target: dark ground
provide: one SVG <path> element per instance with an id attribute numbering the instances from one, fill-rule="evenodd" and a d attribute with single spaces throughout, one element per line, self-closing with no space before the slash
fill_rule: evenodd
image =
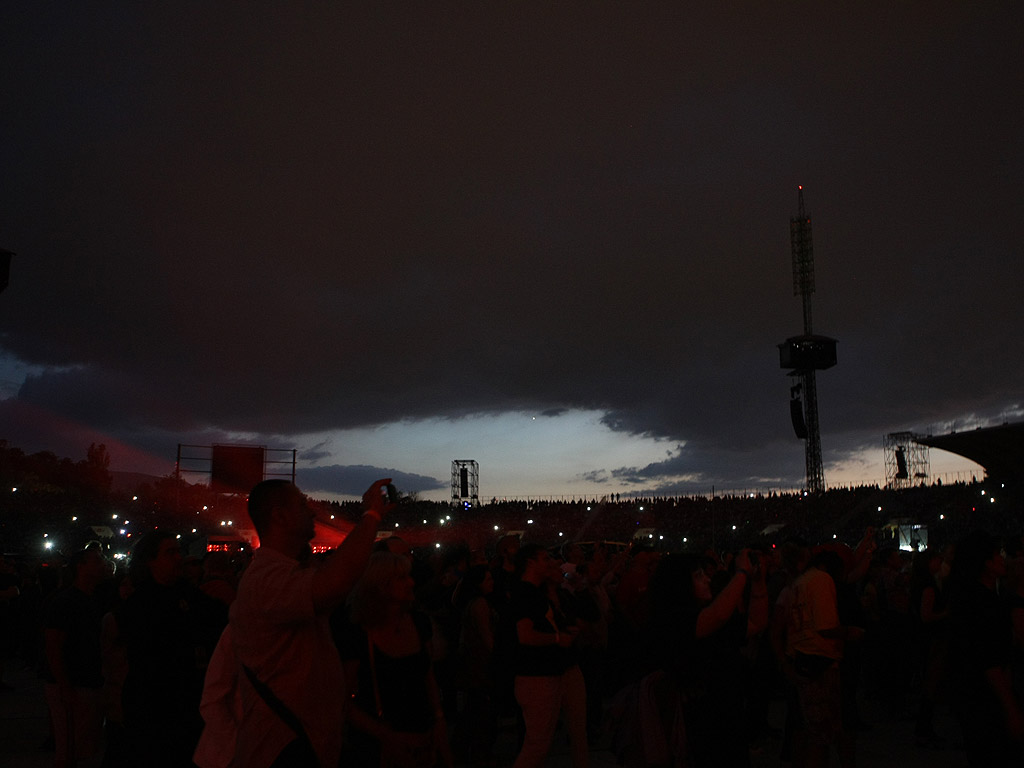
<path id="1" fill-rule="evenodd" d="M 937 717 L 937 730 L 951 746 L 941 750 L 920 748 L 915 745 L 913 719 L 893 716 L 881 705 L 866 701 L 862 709 L 865 718 L 871 725 L 870 729 L 859 734 L 857 745 L 857 764 L 866 768 L 962 768 L 967 765 L 964 752 L 956 748 L 960 738 L 956 724 L 945 708 L 940 708 Z M 8 662 L 4 679 L 12 688 L 0 691 L 0 765 L 4 768 L 50 768 L 53 763 L 53 751 L 45 746 L 48 739 L 48 714 L 41 683 L 32 671 L 15 662 Z M 752 768 L 773 768 L 786 765 L 778 760 L 779 740 L 773 736 L 752 753 Z M 511 765 L 515 748 L 514 728 L 510 722 L 504 724 L 497 747 L 499 768 Z M 591 751 L 592 768 L 611 768 L 617 763 L 604 740 Z M 564 735 L 560 733 L 548 762 L 551 767 L 568 768 L 570 761 Z M 771 726 L 781 729 L 782 707 L 778 704 L 772 707 Z M 833 756 L 833 765 L 838 765 L 838 759 Z"/>

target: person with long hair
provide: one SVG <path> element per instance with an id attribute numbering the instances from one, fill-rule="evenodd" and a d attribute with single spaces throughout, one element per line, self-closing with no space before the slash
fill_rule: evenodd
<path id="1" fill-rule="evenodd" d="M 407 558 L 386 551 L 373 553 L 362 576 L 353 589 L 348 601 L 349 621 L 339 644 L 347 688 L 351 696 L 347 713 L 350 726 L 349 750 L 346 765 L 367 767 L 426 768 L 440 764 L 450 766 L 452 762 L 439 690 L 433 672 L 430 647 L 431 629 L 429 618 L 414 610 L 415 599 L 411 565 Z"/>

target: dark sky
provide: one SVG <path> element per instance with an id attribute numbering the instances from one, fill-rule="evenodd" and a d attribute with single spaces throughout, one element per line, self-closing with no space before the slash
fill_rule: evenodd
<path id="1" fill-rule="evenodd" d="M 158 4 L 6 3 L 0 10 L 0 246 L 15 252 L 10 286 L 0 298 L 0 439 L 80 457 L 92 438 L 114 445 L 114 465 L 158 471 L 174 458 L 175 444 L 240 439 L 300 448 L 310 483 L 341 493 L 358 489 L 340 478 L 387 468 L 423 490 L 446 485 L 449 460 L 468 457 L 439 434 L 526 414 L 557 423 L 568 413 L 592 413 L 621 440 L 657 439 L 662 459 L 608 458 L 581 473 L 608 492 L 801 484 L 804 454 L 788 420 L 789 380 L 779 365 L 776 344 L 801 332 L 800 302 L 792 290 L 789 231 L 800 183 L 813 221 L 816 264 L 815 331 L 839 339 L 839 366 L 818 376 L 826 479 L 881 460 L 881 435 L 898 429 L 934 432 L 1021 417 L 1024 387 L 1021 243 L 1024 230 L 1024 13 L 1019 2 L 860 3 L 839 11 L 804 2 L 772 4 L 750 0 L 696 10 L 687 4 L 591 3 L 556 8 L 540 3 L 393 4 L 355 11 L 341 3 Z M 401 441 L 402 425 L 440 424 L 437 448 L 387 462 L 387 440 Z M 311 436 L 387 426 L 372 453 L 333 452 Z M 509 438 L 502 464 L 538 447 Z M 513 492 L 535 492 L 525 468 Z"/>

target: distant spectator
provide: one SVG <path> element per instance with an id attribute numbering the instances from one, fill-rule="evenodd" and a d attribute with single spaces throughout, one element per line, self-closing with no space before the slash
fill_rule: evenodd
<path id="1" fill-rule="evenodd" d="M 202 727 L 199 706 L 206 664 L 226 621 L 226 607 L 208 597 L 183 578 L 183 559 L 179 543 L 171 532 L 158 530 L 143 535 L 133 549 L 129 573 L 135 590 L 117 613 L 117 625 L 125 644 L 128 666 L 123 692 L 125 726 L 133 765 L 174 768 L 191 765 L 191 758 Z"/>
<path id="2" fill-rule="evenodd" d="M 650 585 L 652 667 L 665 671 L 683 705 L 686 737 L 685 754 L 674 753 L 676 759 L 701 768 L 715 766 L 746 766 L 749 761 L 745 726 L 743 666 L 739 650 L 746 639 L 761 632 L 767 624 L 767 593 L 762 569 L 744 549 L 735 559 L 736 570 L 713 598 L 705 559 L 684 555 L 671 555 L 659 561 Z"/>
<path id="3" fill-rule="evenodd" d="M 975 531 L 958 544 L 951 574 L 952 590 L 952 640 L 950 660 L 956 703 L 969 764 L 975 766 L 1023 765 L 1024 757 L 1021 749 L 1024 738 L 1024 711 L 1013 693 L 1010 675 L 1012 644 L 1011 618 L 1006 603 L 1001 600 L 997 590 L 1000 580 L 1006 576 L 1006 566 L 999 541 L 982 531 Z"/>
<path id="4" fill-rule="evenodd" d="M 237 595 L 237 587 L 234 567 L 232 563 L 230 553 L 218 551 L 208 553 L 203 561 L 203 578 L 200 584 L 200 588 L 206 595 L 219 601 L 229 607 Z"/>
<path id="5" fill-rule="evenodd" d="M 20 594 L 18 577 L 14 565 L 0 553 L 0 690 L 10 688 L 3 680 L 7 659 L 13 654 L 18 642 L 18 631 L 14 618 L 13 604 Z"/>
<path id="6" fill-rule="evenodd" d="M 544 548 L 533 544 L 521 546 L 517 558 L 522 579 L 512 598 L 512 615 L 515 620 L 517 643 L 515 666 L 515 695 L 525 722 L 525 738 L 513 768 L 532 768 L 543 765 L 552 743 L 560 714 L 564 714 L 570 741 L 571 760 L 574 768 L 587 768 L 589 761 L 586 727 L 586 692 L 584 679 L 571 648 L 578 631 L 555 606 L 548 595 L 561 580 L 561 572 Z"/>
<path id="7" fill-rule="evenodd" d="M 913 565 L 911 585 L 914 613 L 918 629 L 918 655 L 921 660 L 921 697 L 915 734 L 919 746 L 940 746 L 945 740 L 934 730 L 934 713 L 941 686 L 945 681 L 949 646 L 949 617 L 948 592 L 943 573 L 946 562 L 941 551 L 930 548 L 916 555 Z"/>
<path id="8" fill-rule="evenodd" d="M 102 747 L 103 725 L 102 688 L 103 683 L 100 642 L 102 609 L 95 597 L 97 586 L 112 573 L 100 548 L 96 546 L 72 553 L 67 566 L 71 577 L 70 585 L 55 594 L 45 607 L 43 618 L 45 665 L 44 675 L 46 699 L 50 710 L 55 742 L 55 768 L 68 768 L 80 765 L 97 765 Z"/>
<path id="9" fill-rule="evenodd" d="M 349 599 L 351 622 L 339 647 L 345 675 L 345 685 L 351 696 L 346 714 L 352 727 L 346 764 L 354 767 L 373 768 L 392 766 L 403 768 L 431 768 L 436 765 L 452 765 L 439 689 L 433 673 L 430 648 L 431 622 L 425 614 L 413 611 L 415 599 L 409 559 L 389 552 L 376 552 L 371 555 L 365 572 L 355 586 Z"/>
<path id="10" fill-rule="evenodd" d="M 652 547 L 645 545 L 638 545 L 631 549 L 629 563 L 614 594 L 616 605 L 632 627 L 639 628 L 646 625 L 649 609 L 647 602 L 647 591 L 651 576 L 660 556 Z"/>
<path id="11" fill-rule="evenodd" d="M 459 663 L 458 685 L 464 696 L 465 707 L 456 729 L 455 745 L 468 760 L 471 765 L 486 766 L 493 760 L 492 750 L 497 736 L 497 711 L 494 696 L 494 667 L 493 663 L 494 637 L 497 615 L 488 599 L 494 588 L 493 576 L 486 565 L 473 565 L 467 571 L 453 597 L 454 605 L 461 621 L 458 655 Z"/>
<path id="12" fill-rule="evenodd" d="M 844 749 L 853 743 L 844 739 L 840 662 L 842 658 L 845 633 L 840 621 L 836 584 L 825 568 L 823 559 L 815 560 L 792 582 L 786 636 L 787 669 L 794 684 L 800 714 L 799 725 L 794 736 L 794 762 L 811 767 L 828 765 L 830 748 Z"/>

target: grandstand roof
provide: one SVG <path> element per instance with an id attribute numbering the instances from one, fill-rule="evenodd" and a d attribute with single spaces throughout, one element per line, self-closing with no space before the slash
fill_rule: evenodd
<path id="1" fill-rule="evenodd" d="M 967 432 L 952 432 L 946 435 L 934 436 L 915 436 L 915 441 L 921 444 L 958 454 L 978 463 L 985 468 L 987 475 L 991 478 L 1013 477 L 1024 476 L 1024 422 L 1012 424 L 1004 424 L 996 427 L 980 428 Z"/>

